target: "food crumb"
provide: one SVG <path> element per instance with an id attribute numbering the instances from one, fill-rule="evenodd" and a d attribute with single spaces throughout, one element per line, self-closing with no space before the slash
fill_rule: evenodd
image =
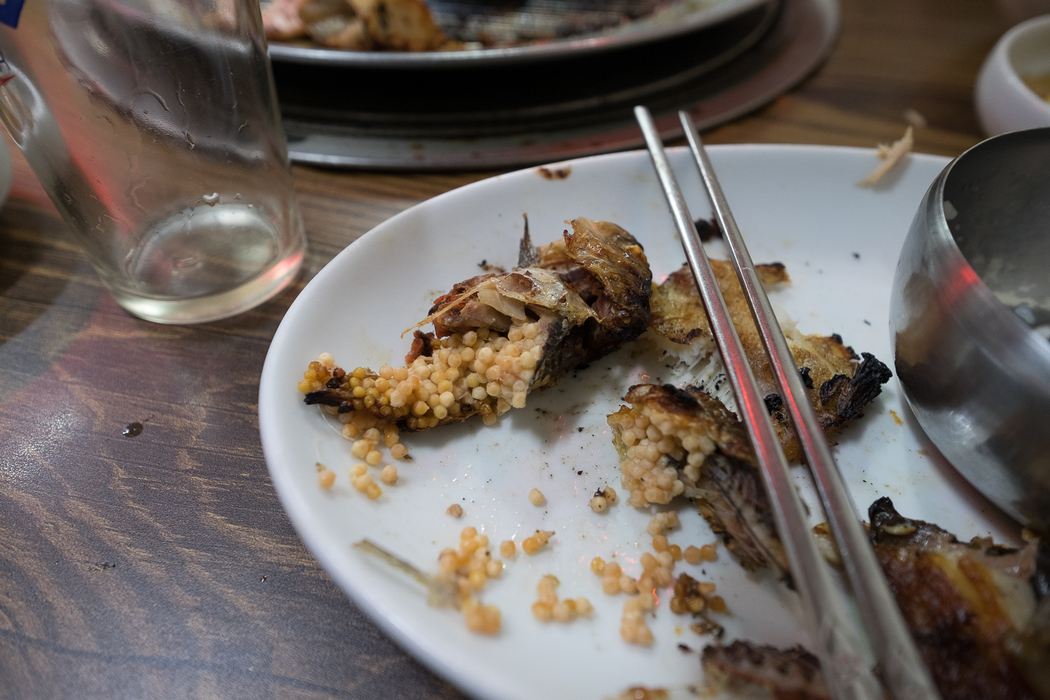
<path id="1" fill-rule="evenodd" d="M 594 496 L 590 499 L 589 506 L 594 513 L 600 513 L 605 511 L 608 507 L 616 502 L 617 498 L 616 491 L 611 487 L 607 487 L 597 490 Z"/>
<path id="2" fill-rule="evenodd" d="M 628 689 L 612 700 L 669 700 L 670 696 L 666 689 L 658 688 L 647 688 L 640 686 L 636 686 Z"/>
<path id="3" fill-rule="evenodd" d="M 336 475 L 324 465 L 319 462 L 315 463 L 318 475 L 318 483 L 321 488 L 326 490 L 332 487 L 335 481 Z"/>
<path id="4" fill-rule="evenodd" d="M 447 509 L 445 513 L 453 517 L 458 518 L 462 517 L 463 513 L 463 508 L 459 503 L 450 505 Z"/>
<path id="5" fill-rule="evenodd" d="M 913 108 L 906 108 L 903 113 L 903 117 L 906 123 L 915 128 L 924 128 L 929 125 L 925 116 L 917 110 Z"/>
<path id="6" fill-rule="evenodd" d="M 884 144 L 878 145 L 877 154 L 882 160 L 869 176 L 858 182 L 858 186 L 865 187 L 874 185 L 901 161 L 911 150 L 914 144 L 913 127 L 909 125 L 901 139 L 888 146 Z"/>
<path id="7" fill-rule="evenodd" d="M 537 600 L 532 606 L 533 615 L 538 619 L 544 622 L 556 621 L 561 622 L 570 622 L 579 617 L 588 617 L 594 608 L 586 597 L 559 600 L 555 589 L 561 584 L 555 575 L 545 574 L 537 585 Z"/>
<path id="8" fill-rule="evenodd" d="M 533 555 L 548 544 L 549 538 L 554 535 L 554 531 L 537 530 L 534 535 L 528 537 L 523 541 L 521 546 L 524 553 L 528 555 Z"/>
<path id="9" fill-rule="evenodd" d="M 537 488 L 533 488 L 528 495 L 529 501 L 535 506 L 539 506 L 545 504 L 545 497 L 543 493 Z"/>

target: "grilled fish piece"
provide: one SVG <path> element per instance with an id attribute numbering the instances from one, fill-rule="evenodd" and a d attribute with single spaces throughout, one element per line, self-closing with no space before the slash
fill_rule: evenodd
<path id="1" fill-rule="evenodd" d="M 624 399 L 629 404 L 607 418 L 621 459 L 621 482 L 630 492 L 629 503 L 636 506 L 667 503 L 676 496 L 683 495 L 694 500 L 714 531 L 721 534 L 728 550 L 749 570 L 770 567 L 785 579 L 789 578 L 789 565 L 782 544 L 777 535 L 771 507 L 757 468 L 744 426 L 717 400 L 696 387 L 689 386 L 682 389 L 669 385 L 642 384 L 631 387 Z"/>
<path id="2" fill-rule="evenodd" d="M 1039 560 L 1047 554 L 1034 540 L 1018 550 L 993 544 L 989 538 L 977 538 L 965 543 L 936 525 L 900 515 L 889 498 L 880 498 L 869 507 L 870 536 L 878 559 L 920 651 L 944 700 L 1050 698 L 1050 608 L 1044 591 L 1037 591 L 1035 584 L 1045 578 L 1045 568 Z"/>
<path id="3" fill-rule="evenodd" d="M 261 7 L 266 37 L 272 40 L 285 41 L 307 36 L 318 45 L 333 48 L 355 50 L 427 51 L 455 47 L 437 25 L 423 0 L 272 0 Z"/>
<path id="4" fill-rule="evenodd" d="M 300 385 L 307 403 L 338 407 L 338 412 L 362 412 L 409 430 L 422 430 L 479 414 L 487 424 L 512 407 L 524 407 L 527 393 L 555 383 L 573 368 L 599 358 L 642 333 L 648 324 L 651 274 L 642 246 L 628 233 L 613 223 L 575 219 L 560 241 L 534 249 L 526 231 L 518 257 L 531 264 L 508 272 L 484 274 L 462 282 L 436 300 L 427 318 L 411 329 L 416 334 L 404 368 L 381 367 L 378 372 L 360 367 L 348 373 L 330 362 L 315 361 L 309 366 Z M 435 332 L 423 333 L 416 329 L 431 322 Z"/>
<path id="5" fill-rule="evenodd" d="M 737 640 L 728 645 L 708 645 L 702 651 L 702 665 L 708 677 L 707 682 L 708 690 L 716 691 L 729 684 L 739 683 L 766 688 L 775 700 L 829 700 L 830 696 L 818 659 L 812 654 L 800 646 L 784 649 Z"/>
<path id="6" fill-rule="evenodd" d="M 881 393 L 881 387 L 892 375 L 887 366 L 868 352 L 859 356 L 837 336 L 804 335 L 792 326 L 786 326 L 782 329 L 824 432 L 835 431 L 860 415 L 864 407 Z M 694 367 L 700 363 L 717 361 L 717 370 L 706 372 L 714 379 L 701 383 L 731 408 L 735 406 L 722 372 L 710 326 L 690 270 L 684 266 L 670 275 L 653 293 L 650 336 L 656 338 L 661 348 L 678 358 L 684 367 Z M 785 407 L 744 294 L 730 262 L 711 259 L 712 268 L 762 395 L 765 399 L 779 440 L 789 461 L 797 462 L 803 459 L 801 446 Z M 755 265 L 764 287 L 790 282 L 788 273 L 782 264 Z"/>

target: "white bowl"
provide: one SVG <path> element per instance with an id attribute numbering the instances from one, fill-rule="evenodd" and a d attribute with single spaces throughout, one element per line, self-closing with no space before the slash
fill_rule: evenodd
<path id="1" fill-rule="evenodd" d="M 975 87 L 975 99 L 977 114 L 983 129 L 990 137 L 1007 132 L 1050 125 L 1050 103 L 1040 97 L 1022 81 L 1022 76 L 1040 76 L 1050 74 L 1050 15 L 1043 15 L 1018 24 L 1001 37 L 981 68 Z"/>

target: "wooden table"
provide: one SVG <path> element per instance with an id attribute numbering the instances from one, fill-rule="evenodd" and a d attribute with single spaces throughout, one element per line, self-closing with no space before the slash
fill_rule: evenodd
<path id="1" fill-rule="evenodd" d="M 258 379 L 270 339 L 295 295 L 335 254 L 371 228 L 406 207 L 491 174 L 374 174 L 295 168 L 309 241 L 309 262 L 296 284 L 267 304 L 227 321 L 195 327 L 165 327 L 131 318 L 106 293 L 17 151 L 15 185 L 0 215 L 0 698 L 278 697 L 455 698 L 462 695 L 407 656 L 347 599 L 305 549 L 283 512 L 266 470 L 256 422 Z M 830 58 L 806 81 L 761 110 L 706 134 L 709 143 L 780 142 L 871 146 L 900 137 L 911 109 L 928 123 L 916 131 L 916 150 L 954 156 L 981 139 L 971 101 L 976 71 L 998 37 L 1016 20 L 990 0 L 843 0 L 842 33 Z M 124 436 L 127 425 L 142 424 L 138 437 Z"/>

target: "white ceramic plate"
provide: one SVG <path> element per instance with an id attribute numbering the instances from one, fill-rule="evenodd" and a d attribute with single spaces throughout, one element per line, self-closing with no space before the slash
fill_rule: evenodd
<path id="1" fill-rule="evenodd" d="M 434 297 L 479 271 L 479 262 L 513 266 L 525 213 L 535 243 L 556 239 L 569 218 L 581 216 L 618 222 L 642 241 L 658 279 L 685 260 L 646 153 L 632 151 L 495 177 L 434 198 L 388 220 L 342 252 L 301 292 L 274 337 L 260 383 L 260 429 L 273 482 L 294 525 L 313 554 L 354 601 L 422 662 L 478 698 L 610 698 L 633 686 L 667 687 L 687 697 L 687 686 L 703 680 L 696 652 L 708 641 L 667 608 L 668 591 L 660 591 L 652 647 L 628 646 L 618 635 L 624 596 L 606 597 L 588 564 L 594 556 L 619 560 L 628 573 L 639 574 L 638 555 L 652 548 L 645 528 L 653 513 L 620 503 L 598 516 L 587 505 L 596 488 L 619 485 L 616 456 L 605 420 L 631 382 L 668 379 L 664 364 L 631 346 L 565 379 L 556 387 L 530 396 L 527 408 L 507 413 L 498 425 L 486 428 L 476 421 L 403 437 L 415 460 L 397 464 L 402 480 L 373 502 L 349 487 L 350 446 L 316 407 L 306 407 L 295 386 L 309 361 L 329 351 L 343 367 L 397 363 L 409 346 L 400 333 L 425 315 Z M 805 332 L 840 333 L 849 345 L 892 363 L 887 331 L 888 295 L 898 253 L 918 202 L 947 159 L 913 154 L 876 189 L 855 186 L 877 164 L 873 150 L 788 146 L 714 146 L 710 154 L 756 261 L 785 262 L 794 284 L 773 296 L 774 306 L 787 312 Z M 856 502 L 863 510 L 879 496 L 889 495 L 903 514 L 935 521 L 966 539 L 976 535 L 1009 536 L 1001 517 L 944 463 L 914 425 L 893 379 L 860 422 L 842 436 L 835 453 Z M 556 531 L 550 547 L 538 554 L 507 561 L 503 577 L 486 585 L 481 597 L 502 609 L 502 631 L 496 638 L 471 634 L 456 611 L 428 607 L 420 585 L 350 546 L 367 536 L 424 569 L 436 570 L 439 550 L 457 545 L 461 528 L 476 526 L 494 545 L 510 537 L 519 542 L 538 528 Z M 809 642 L 791 592 L 767 577 L 746 575 L 721 547 L 718 562 L 701 566 L 679 563 L 675 570 L 716 584 L 733 614 L 721 617 L 728 637 L 781 645 Z M 561 597 L 587 596 L 595 607 L 592 617 L 569 624 L 542 624 L 531 615 L 538 579 L 547 572 L 559 577 Z M 681 505 L 682 527 L 669 538 L 683 547 L 715 541 L 708 527 L 690 507 Z M 684 152 L 671 152 L 686 192 L 699 193 L 699 182 Z M 337 472 L 337 484 L 326 492 L 317 487 L 317 461 Z M 689 205 L 695 218 L 709 216 L 707 201 L 695 193 Z M 532 506 L 526 495 L 536 486 L 547 496 L 545 507 Z M 806 499 L 816 506 L 804 470 L 796 473 Z M 459 521 L 444 513 L 455 502 L 465 510 Z"/>

